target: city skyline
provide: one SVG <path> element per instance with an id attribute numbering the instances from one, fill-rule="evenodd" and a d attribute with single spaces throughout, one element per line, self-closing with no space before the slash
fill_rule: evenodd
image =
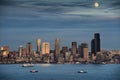
<path id="1" fill-rule="evenodd" d="M 10 51 L 14 51 L 15 50 L 15 51 L 19 51 L 19 47 L 27 47 L 28 44 L 30 44 L 32 46 L 32 50 L 35 51 L 39 53 L 41 49 L 42 50 L 42 44 L 46 43 L 46 42 L 50 44 L 50 50 L 55 50 L 56 47 L 55 47 L 56 41 L 57 39 L 59 39 L 59 41 L 64 41 L 59 38 L 57 38 L 53 41 L 51 43 L 49 41 L 43 41 L 41 38 L 38 38 L 34 41 L 34 43 L 30 42 L 30 41 L 26 42 L 24 45 L 23 43 L 19 44 L 18 46 L 16 46 L 16 49 L 11 49 L 11 45 L 10 46 L 6 44 L 6 45 L 1 45 L 0 47 L 2 48 L 2 46 L 8 46 L 9 47 Z M 69 43 L 69 45 L 62 45 L 60 44 L 61 42 L 59 43 L 60 46 L 59 47 L 60 47 L 60 50 L 62 50 L 62 47 L 67 47 L 72 49 L 73 48 L 73 50 L 75 50 L 75 48 L 79 48 L 80 45 L 81 45 L 81 43 L 87 43 L 88 44 L 88 49 L 89 49 L 89 51 L 93 51 L 91 49 L 93 45 L 92 45 L 93 43 L 92 42 L 95 39 L 93 39 L 95 37 L 95 34 L 99 34 L 99 38 L 100 38 L 100 34 L 99 33 L 94 33 L 94 35 L 89 42 L 91 42 L 91 43 L 88 43 L 83 41 L 83 42 L 78 42 L 74 40 L 74 41 L 72 41 Z M 103 47 L 99 47 L 99 51 L 100 51 L 100 49 L 105 49 Z M 117 49 L 111 49 L 111 50 L 117 50 Z M 101 45 L 101 42 L 98 44 Z M 97 48 L 97 46 L 93 48 Z M 38 47 L 38 45 L 40 46 Z M 51 47 L 51 45 L 53 46 Z M 75 47 L 74 49 L 73 47 Z M 76 51 L 73 51 L 76 52 Z M 40 40 L 38 41 L 38 40 Z M 74 46 L 73 46 L 74 45 Z M 119 50 L 119 49 L 118 50 Z"/>
<path id="2" fill-rule="evenodd" d="M 56 48 L 52 49 L 51 49 L 50 45 L 52 45 L 48 42 L 41 41 L 41 40 L 39 37 L 36 41 L 37 43 L 36 47 L 36 50 L 33 50 L 33 44 L 30 42 L 26 43 L 26 47 L 20 45 L 18 50 L 11 51 L 9 46 L 1 46 L 0 49 L 0 60 L 2 64 L 5 63 L 27 63 L 25 62 L 34 63 L 59 63 L 57 64 L 66 63 L 85 63 L 83 64 L 88 63 L 103 64 L 103 62 L 106 63 L 119 63 L 119 50 L 107 50 L 101 49 L 101 44 L 100 33 L 94 33 L 94 39 L 91 39 L 91 51 L 89 51 L 88 43 L 84 43 L 79 44 L 76 42 L 71 42 L 71 47 L 65 46 L 60 46 L 60 42 L 61 43 L 59 38 L 56 38 L 54 42 L 55 43 L 54 47 Z"/>
<path id="3" fill-rule="evenodd" d="M 83 43 L 84 42 L 88 43 L 89 48 L 90 50 L 91 39 L 93 38 L 93 34 L 97 32 L 101 34 L 101 48 L 103 48 L 109 50 L 117 49 L 118 50 L 120 49 L 120 45 L 118 44 L 120 40 L 119 36 L 120 34 L 120 22 L 119 24 L 120 18 L 119 14 L 120 12 L 120 7 L 119 5 L 120 1 L 118 0 L 110 1 L 112 0 L 88 0 L 90 1 L 84 0 L 69 0 L 71 1 L 65 0 L 60 1 L 58 0 L 30 0 L 11 0 L 9 1 L 5 0 L 0 3 L 0 8 L 2 12 L 0 14 L 0 46 L 2 46 L 6 45 L 10 46 L 10 50 L 17 50 L 19 45 L 21 45 L 25 46 L 24 44 L 28 43 L 26 42 L 31 42 L 33 47 L 33 50 L 36 50 L 36 39 L 39 38 L 43 41 L 48 42 L 50 42 L 52 50 L 53 49 L 55 44 L 53 42 L 57 37 L 60 38 L 61 42 L 61 46 L 66 46 L 71 47 L 71 42 L 75 41 L 79 44 Z M 95 2 L 99 3 L 98 7 L 95 7 Z"/>
<path id="4" fill-rule="evenodd" d="M 0 46 L 1 51 L 4 46 L 5 46 L 9 48 L 9 51 L 16 51 L 21 52 L 20 48 L 26 48 L 27 50 L 27 54 L 30 54 L 35 51 L 37 53 L 41 53 L 46 54 L 42 52 L 41 52 L 44 46 L 44 52 L 45 50 L 45 46 L 49 48 L 49 53 L 51 49 L 52 50 L 56 51 L 55 52 L 55 53 L 60 54 L 60 52 L 63 48 L 64 46 L 66 48 L 67 46 L 68 50 L 71 49 L 71 53 L 73 56 L 76 52 L 77 54 L 77 49 L 78 49 L 80 45 L 85 44 L 87 44 L 87 46 L 90 45 L 90 46 L 92 47 L 90 47 L 88 47 L 89 51 L 91 52 L 92 51 L 91 48 L 93 47 L 94 49 L 95 47 L 92 46 L 91 46 L 91 45 L 92 43 L 91 44 L 85 43 L 87 42 L 83 42 L 79 43 L 75 41 L 70 42 L 70 44 L 69 45 L 71 46 L 66 45 L 61 45 L 61 39 L 60 38 L 56 38 L 53 42 L 52 40 L 52 43 L 44 41 L 40 38 L 38 38 L 34 41 L 36 41 L 36 43 L 32 43 L 28 41 L 28 42 L 22 45 L 20 44 L 17 46 L 15 47 L 18 49 L 14 50 L 16 49 L 12 50 L 11 47 L 12 46 L 6 45 Z M 94 35 L 95 37 L 95 34 L 99 34 L 99 38 L 100 36 L 100 34 L 98 33 L 94 33 Z M 53 46 L 55 47 L 51 47 L 51 44 L 55 44 Z M 33 48 L 33 45 L 35 45 L 35 48 Z M 95 53 L 100 51 L 101 50 L 94 52 Z M 49 45 L 49 47 L 47 46 L 45 45 Z M 98 47 L 101 49 L 104 49 L 102 48 Z M 92 37 L 91 40 L 92 41 Z M 48 50 L 47 51 L 48 53 Z"/>

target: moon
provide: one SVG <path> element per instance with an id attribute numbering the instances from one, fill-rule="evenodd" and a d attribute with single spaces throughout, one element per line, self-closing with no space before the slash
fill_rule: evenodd
<path id="1" fill-rule="evenodd" d="M 94 5 L 96 8 L 99 7 L 99 3 L 97 2 L 95 2 Z"/>

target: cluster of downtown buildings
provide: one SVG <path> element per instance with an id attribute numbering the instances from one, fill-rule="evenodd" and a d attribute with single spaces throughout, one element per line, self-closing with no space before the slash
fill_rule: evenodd
<path id="1" fill-rule="evenodd" d="M 26 45 L 26 48 L 24 48 L 21 44 L 19 47 L 18 51 L 9 51 L 9 46 L 1 46 L 0 55 L 0 63 L 97 63 L 106 62 L 110 61 L 111 57 L 110 57 L 109 53 L 105 52 L 104 56 L 102 51 L 101 53 L 100 42 L 100 35 L 99 33 L 95 33 L 94 35 L 94 39 L 91 40 L 91 51 L 89 51 L 88 46 L 88 44 L 86 43 L 81 43 L 78 47 L 77 42 L 72 42 L 71 44 L 71 48 L 66 47 L 68 46 L 63 46 L 61 50 L 60 41 L 60 39 L 58 38 L 56 38 L 55 43 L 55 49 L 53 50 L 50 49 L 50 43 L 48 42 L 42 42 L 40 38 L 39 37 L 36 41 L 37 45 L 37 50 L 35 51 L 32 50 L 32 43 L 28 42 Z"/>

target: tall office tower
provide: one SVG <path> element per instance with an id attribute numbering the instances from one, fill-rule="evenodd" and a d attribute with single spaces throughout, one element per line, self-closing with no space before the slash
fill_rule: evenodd
<path id="1" fill-rule="evenodd" d="M 81 46 L 82 48 L 82 52 L 84 60 L 88 61 L 89 59 L 88 48 L 88 44 L 86 43 L 82 43 Z"/>
<path id="2" fill-rule="evenodd" d="M 19 57 L 21 57 L 22 56 L 23 48 L 21 44 L 19 47 Z"/>
<path id="3" fill-rule="evenodd" d="M 26 48 L 22 48 L 22 57 L 26 58 L 27 54 L 26 56 Z"/>
<path id="4" fill-rule="evenodd" d="M 83 58 L 82 50 L 82 46 L 80 44 L 78 47 L 78 52 L 80 56 L 80 58 Z"/>
<path id="5" fill-rule="evenodd" d="M 62 49 L 61 57 L 64 58 L 65 58 L 65 53 L 68 52 L 69 52 L 68 47 L 67 46 L 63 46 Z"/>
<path id="6" fill-rule="evenodd" d="M 100 52 L 100 34 L 99 33 L 95 33 L 94 35 L 94 39 L 92 39 L 91 44 L 91 53 L 94 53 L 95 56 L 97 52 Z"/>
<path id="7" fill-rule="evenodd" d="M 26 46 L 26 49 L 27 53 L 26 51 L 27 55 L 31 55 L 32 53 L 32 45 L 29 41 Z"/>
<path id="8" fill-rule="evenodd" d="M 95 43 L 95 49 L 96 47 L 95 52 L 100 52 L 100 34 L 99 33 L 95 33 L 94 35 Z"/>
<path id="9" fill-rule="evenodd" d="M 43 42 L 42 45 L 42 55 L 47 54 L 51 53 L 50 52 L 50 43 L 48 42 Z"/>
<path id="10" fill-rule="evenodd" d="M 37 45 L 37 53 L 40 53 L 41 47 L 41 39 L 39 37 L 36 41 Z"/>
<path id="11" fill-rule="evenodd" d="M 77 42 L 72 42 L 72 54 L 74 58 L 77 52 Z"/>
<path id="12" fill-rule="evenodd" d="M 56 38 L 55 43 L 55 58 L 57 61 L 59 56 L 60 58 L 60 39 L 58 38 Z"/>
<path id="13" fill-rule="evenodd" d="M 91 42 L 91 52 L 92 54 L 95 53 L 95 39 L 92 39 Z"/>

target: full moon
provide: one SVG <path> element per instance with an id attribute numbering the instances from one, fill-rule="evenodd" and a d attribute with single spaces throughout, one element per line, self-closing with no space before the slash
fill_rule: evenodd
<path id="1" fill-rule="evenodd" d="M 94 5 L 96 8 L 99 7 L 99 3 L 97 2 L 95 2 Z"/>

